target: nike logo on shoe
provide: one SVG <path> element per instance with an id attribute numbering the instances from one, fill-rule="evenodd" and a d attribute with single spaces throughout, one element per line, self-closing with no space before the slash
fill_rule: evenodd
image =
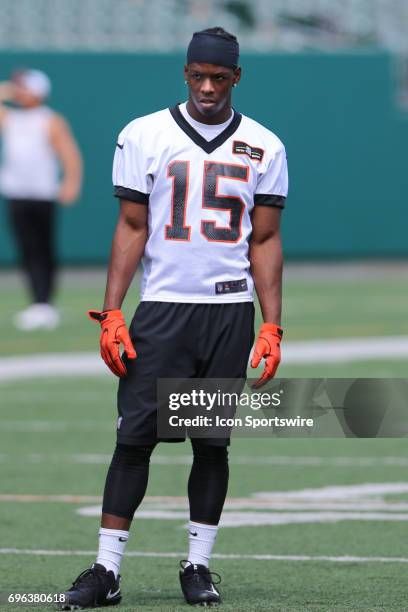
<path id="1" fill-rule="evenodd" d="M 120 542 L 127 542 L 128 540 L 129 539 L 124 537 L 120 537 L 118 538 Z"/>
<path id="2" fill-rule="evenodd" d="M 113 599 L 115 597 L 119 594 L 120 594 L 120 588 L 118 588 L 113 594 L 110 590 L 105 597 L 107 601 L 108 600 Z"/>
<path id="3" fill-rule="evenodd" d="M 199 534 L 197 532 L 193 532 L 189 531 L 189 535 L 190 533 L 192 536 L 196 536 Z"/>

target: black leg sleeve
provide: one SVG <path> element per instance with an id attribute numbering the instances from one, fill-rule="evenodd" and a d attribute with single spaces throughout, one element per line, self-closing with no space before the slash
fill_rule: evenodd
<path id="1" fill-rule="evenodd" d="M 134 446 L 122 444 L 117 444 L 107 476 L 105 485 L 102 512 L 132 520 L 134 514 L 144 497 L 148 482 L 148 478 L 150 457 L 155 445 L 147 446 Z"/>
<path id="2" fill-rule="evenodd" d="M 218 525 L 225 500 L 228 487 L 229 472 L 228 459 L 228 449 L 223 446 L 212 446 L 201 442 L 197 440 L 191 440 L 194 456 L 192 467 L 188 483 L 188 493 L 190 508 L 190 520 L 197 522 L 214 525 Z"/>

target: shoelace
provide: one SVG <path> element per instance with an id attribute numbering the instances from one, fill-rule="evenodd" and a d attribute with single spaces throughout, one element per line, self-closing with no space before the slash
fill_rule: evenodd
<path id="1" fill-rule="evenodd" d="M 75 580 L 72 585 L 72 586 L 76 586 L 81 582 L 85 583 L 87 582 L 91 582 L 90 577 L 94 582 L 95 578 L 99 583 L 100 581 L 102 572 L 97 569 L 91 567 L 82 572 Z"/>
<path id="2" fill-rule="evenodd" d="M 197 578 L 202 578 L 206 582 L 215 584 L 220 584 L 222 580 L 221 576 L 217 572 L 212 572 L 208 571 L 204 573 L 203 572 L 195 571 L 188 577 L 193 579 L 193 580 L 197 581 Z M 180 567 L 184 570 L 188 563 L 191 567 L 193 565 L 187 560 L 181 560 L 180 563 Z M 217 581 L 214 581 L 213 577 L 217 577 Z"/>
<path id="3" fill-rule="evenodd" d="M 100 588 L 103 572 L 97 568 L 91 567 L 82 572 L 75 580 L 72 586 L 76 586 L 82 583 L 86 584 L 87 583 L 91 583 L 96 581 L 97 585 L 97 589 L 94 596 L 94 604 L 96 604 L 97 598 L 97 594 Z"/>

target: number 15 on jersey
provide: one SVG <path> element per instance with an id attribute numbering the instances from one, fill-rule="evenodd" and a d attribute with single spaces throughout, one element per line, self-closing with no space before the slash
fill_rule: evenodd
<path id="1" fill-rule="evenodd" d="M 204 161 L 202 185 L 202 209 L 222 210 L 230 213 L 229 225 L 225 227 L 217 225 L 215 221 L 202 219 L 199 229 L 186 225 L 186 213 L 188 202 L 190 171 L 190 161 L 175 160 L 168 165 L 167 175 L 172 181 L 171 210 L 171 223 L 165 226 L 165 236 L 166 240 L 186 241 L 190 240 L 191 231 L 199 231 L 208 241 L 236 243 L 241 237 L 241 223 L 245 205 L 244 201 L 238 196 L 230 196 L 219 194 L 218 189 L 218 177 L 245 182 L 248 182 L 249 174 L 249 169 L 247 165 L 230 164 L 208 161 Z"/>

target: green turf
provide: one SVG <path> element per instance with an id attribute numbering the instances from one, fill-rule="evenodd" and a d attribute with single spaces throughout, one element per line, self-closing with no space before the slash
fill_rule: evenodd
<path id="1" fill-rule="evenodd" d="M 408 334 L 408 321 L 406 315 L 406 307 L 408 300 L 408 285 L 403 278 L 397 280 L 393 277 L 382 276 L 377 281 L 360 279 L 347 281 L 339 279 L 329 280 L 290 279 L 284 283 L 283 312 L 283 325 L 285 329 L 285 339 L 293 340 L 341 337 Z M 100 306 L 103 299 L 104 281 L 100 280 L 99 286 L 94 285 L 91 271 L 89 286 L 79 286 L 71 280 L 61 287 L 57 301 L 63 313 L 63 325 L 54 333 L 37 332 L 17 333 L 10 324 L 13 312 L 25 306 L 26 299 L 23 288 L 5 285 L 0 291 L 0 349 L 2 354 L 57 351 L 64 350 L 92 350 L 95 344 L 96 330 L 85 315 L 88 308 Z M 126 314 L 130 317 L 137 303 L 138 291 L 136 281 L 128 295 L 125 305 Z M 257 313 L 257 324 L 261 321 Z"/>
<path id="2" fill-rule="evenodd" d="M 408 301 L 408 285 L 404 280 L 382 274 L 376 281 L 364 278 L 352 280 L 337 279 L 329 280 L 288 279 L 284 285 L 283 325 L 285 329 L 285 340 L 313 340 L 322 338 L 361 337 L 408 334 L 408 320 L 406 316 L 406 305 Z M 89 307 L 99 307 L 103 299 L 104 281 L 100 274 L 95 274 L 96 282 L 90 271 L 89 283 L 71 280 L 63 284 L 58 295 L 58 304 L 62 313 L 62 326 L 54 332 L 36 332 L 24 333 L 16 331 L 11 324 L 13 313 L 25 305 L 26 297 L 22 287 L 4 283 L 0 293 L 0 356 L 53 352 L 97 351 L 98 327 L 88 320 L 85 313 Z M 281 377 L 406 377 L 406 361 L 401 359 L 371 360 L 334 364 L 281 365 L 279 372 Z M 129 293 L 124 308 L 129 321 L 137 303 L 138 286 L 136 280 Z M 259 308 L 257 308 L 256 326 L 260 324 Z"/>
<path id="3" fill-rule="evenodd" d="M 408 301 L 408 285 L 403 278 L 397 280 L 393 278 L 389 279 L 385 276 L 381 276 L 375 281 L 362 278 L 350 281 L 339 279 L 315 281 L 299 280 L 290 280 L 285 283 L 283 302 L 283 322 L 286 329 L 288 339 L 296 340 L 314 338 L 345 337 L 408 334 L 408 321 L 406 315 L 406 308 Z"/>
<path id="4" fill-rule="evenodd" d="M 0 384 L 0 494 L 69 495 L 100 496 L 114 442 L 116 381 L 108 376 L 95 378 L 42 379 Z M 320 612 L 365 610 L 388 611 L 407 610 L 406 579 L 407 563 L 345 563 L 324 561 L 275 561 L 215 559 L 211 567 L 222 575 L 223 610 L 239 611 Z M 230 498 L 250 497 L 258 492 L 288 491 L 326 486 L 377 483 L 407 482 L 406 439 L 348 439 L 242 438 L 234 440 L 230 451 L 231 465 Z M 406 311 L 408 285 L 384 276 L 376 281 L 329 281 L 287 280 L 285 287 L 284 315 L 285 337 L 292 340 L 359 336 L 408 334 Z M 399 557 L 408 558 L 405 521 L 343 521 L 328 523 L 317 521 L 311 523 L 230 527 L 220 530 L 215 552 L 222 554 L 252 554 Z M 0 548 L 95 551 L 98 517 L 79 516 L 75 510 L 98 502 L 65 503 L 45 501 L 0 501 Z M 97 350 L 98 328 L 83 316 L 87 308 L 100 305 L 103 285 L 67 283 L 58 295 L 64 323 L 55 333 L 18 334 L 9 323 L 14 310 L 24 305 L 23 291 L 6 285 L 0 291 L 0 356 Z M 127 558 L 122 565 L 124 600 L 118 611 L 177 611 L 185 609 L 178 586 L 178 558 Z M 57 592 L 69 585 L 73 578 L 93 560 L 93 556 L 60 556 L 0 554 L 0 592 Z M 155 450 L 148 490 L 148 496 L 185 496 L 191 447 L 187 444 L 161 445 Z M 128 551 L 180 552 L 181 559 L 187 549 L 183 520 L 136 519 Z M 404 360 L 290 366 L 282 364 L 280 376 L 407 376 Z M 0 610 L 51 610 L 50 606 L 14 606 L 0 603 Z M 387 501 L 407 501 L 408 493 L 386 495 Z M 135 305 L 135 292 L 126 303 L 128 317 Z"/>
<path id="5" fill-rule="evenodd" d="M 17 387 L 10 383 L 2 385 L 1 417 L 3 426 L 0 434 L 2 493 L 100 495 L 113 442 L 115 383 L 112 379 L 58 379 L 24 382 Z M 212 567 L 223 575 L 224 610 L 259 610 L 302 611 L 351 610 L 404 610 L 406 593 L 404 587 L 406 568 L 403 564 L 270 561 L 215 560 Z M 360 458 L 406 457 L 406 440 L 306 439 L 236 439 L 231 450 L 231 498 L 248 496 L 261 491 L 295 490 L 308 487 L 381 482 L 405 482 L 406 467 L 380 463 L 369 467 L 357 465 Z M 346 521 L 331 524 L 317 522 L 312 524 L 226 528 L 220 531 L 216 551 L 224 554 L 341 555 L 407 557 L 404 522 Z M 61 550 L 95 550 L 98 518 L 77 516 L 76 508 L 96 503 L 4 502 L 0 505 L 1 547 Z M 182 606 L 177 581 L 177 559 L 127 558 L 123 566 L 125 600 L 120 610 L 181 610 Z M 66 585 L 92 560 L 92 555 L 82 557 L 10 556 L 0 555 L 2 591 L 56 592 Z M 184 522 L 140 519 L 135 522 L 128 551 L 185 552 Z M 152 465 L 148 495 L 185 495 L 189 465 L 171 465 Z M 246 465 L 239 458 L 274 457 L 320 457 L 322 465 Z M 161 445 L 154 451 L 158 458 L 190 455 L 189 444 Z M 82 463 L 74 460 L 77 454 L 98 455 L 100 463 Z M 335 457 L 354 458 L 348 466 L 332 465 Z M 3 605 L 2 609 L 11 611 L 17 607 Z M 38 611 L 51 608 L 38 605 Z"/>
<path id="6" fill-rule="evenodd" d="M 247 565 L 237 561 L 217 562 L 217 569 L 223 576 L 224 603 L 222 609 L 228 611 L 265 611 L 270 610 L 278 612 L 343 612 L 352 610 L 377 611 L 406 610 L 406 568 L 389 565 L 381 566 L 381 573 L 377 566 L 343 565 L 338 564 L 324 565 L 317 563 L 269 563 L 267 568 L 260 561 L 252 570 L 252 581 Z M 126 592 L 122 605 L 117 609 L 121 612 L 132 612 L 140 610 L 148 612 L 178 612 L 189 609 L 182 602 L 179 591 L 176 563 L 172 560 L 161 559 L 153 561 L 146 560 L 142 562 L 131 559 L 124 561 L 123 570 L 127 578 L 123 580 L 123 588 Z M 39 592 L 52 592 L 78 570 L 78 561 L 83 564 L 92 559 L 73 559 L 68 557 L 64 562 L 52 563 L 52 572 L 50 573 L 51 563 L 44 557 L 37 558 L 35 566 L 29 557 L 9 558 L 10 569 L 18 577 L 23 571 L 25 578 L 24 586 L 33 593 L 31 585 L 35 584 Z M 37 610 L 42 612 L 53 608 L 42 606 L 4 606 L 2 610 Z M 19 580 L 9 587 L 20 592 L 23 584 Z M 393 592 L 392 603 L 390 599 L 390 584 Z"/>

